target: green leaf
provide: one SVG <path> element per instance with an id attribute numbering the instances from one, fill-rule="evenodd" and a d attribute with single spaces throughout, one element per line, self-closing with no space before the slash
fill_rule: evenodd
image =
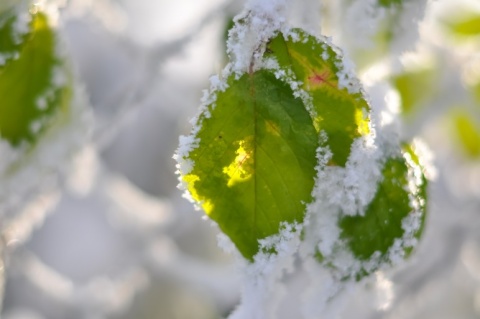
<path id="1" fill-rule="evenodd" d="M 314 183 L 318 137 L 311 118 L 302 101 L 294 96 L 288 85 L 277 79 L 270 71 L 261 70 L 251 74 L 245 74 L 237 80 L 233 74 L 228 80 L 229 87 L 223 92 L 219 92 L 215 104 L 201 114 L 201 127 L 196 136 L 200 141 L 198 147 L 189 153 L 189 158 L 194 164 L 192 171 L 183 177 L 193 198 L 199 202 L 209 217 L 217 222 L 222 231 L 230 237 L 244 257 L 251 260 L 259 249 L 258 240 L 277 233 L 282 222 L 302 222 L 305 214 L 305 204 L 311 200 L 311 193 Z"/>
<path id="2" fill-rule="evenodd" d="M 70 91 L 67 86 L 62 62 L 56 55 L 56 40 L 54 32 L 48 24 L 47 15 L 40 13 L 32 14 L 28 34 L 23 38 L 23 42 L 19 46 L 19 56 L 0 68 L 0 96 L 2 100 L 0 104 L 0 136 L 6 139 L 13 145 L 18 145 L 24 142 L 34 142 L 54 118 L 56 112 L 67 108 L 70 95 Z M 12 23 L 5 23 L 0 32 L 8 33 Z M 8 43 L 14 43 L 9 40 L 5 38 Z"/>
<path id="3" fill-rule="evenodd" d="M 293 29 L 286 38 L 279 32 L 268 42 L 262 61 L 273 61 L 279 67 L 251 72 L 240 77 L 231 75 L 227 80 L 228 88 L 223 92 L 217 92 L 217 99 L 199 116 L 200 130 L 193 137 L 200 142 L 184 159 L 193 162 L 193 169 L 182 177 L 193 199 L 199 202 L 209 217 L 216 221 L 223 232 L 227 234 L 246 258 L 252 260 L 259 249 L 258 240 L 278 233 L 280 225 L 285 222 L 302 222 L 305 214 L 305 204 L 310 202 L 316 171 L 316 152 L 320 142 L 319 135 L 326 135 L 327 143 L 333 154 L 332 159 L 328 165 L 345 166 L 354 139 L 369 133 L 369 107 L 361 91 L 358 81 L 345 69 L 340 52 L 326 41 L 319 40 L 298 29 Z"/>
<path id="4" fill-rule="evenodd" d="M 480 158 L 480 125 L 474 121 L 474 120 L 470 114 L 463 112 L 457 112 L 453 118 L 457 135 L 459 141 L 463 147 L 464 152 L 469 158 L 476 159 Z"/>
<path id="5" fill-rule="evenodd" d="M 367 207 L 364 216 L 345 216 L 339 220 L 339 226 L 341 230 L 341 238 L 346 242 L 349 249 L 357 259 L 365 261 L 369 260 L 375 253 L 379 254 L 380 260 L 390 262 L 391 250 L 397 240 L 401 243 L 399 254 L 403 257 L 408 257 L 413 247 L 408 244 L 411 239 L 419 238 L 422 233 L 426 210 L 426 191 L 427 181 L 420 165 L 419 160 L 411 147 L 405 146 L 402 156 L 391 158 L 386 161 L 382 173 L 383 179 L 379 184 L 373 200 Z M 412 221 L 408 221 L 407 217 L 412 217 Z M 417 214 L 416 218 L 411 214 Z"/>
<path id="6" fill-rule="evenodd" d="M 315 127 L 319 130 L 323 130 L 327 135 L 328 139 L 327 143 L 333 154 L 332 162 L 328 165 L 345 166 L 350 153 L 351 146 L 355 138 L 368 134 L 369 130 L 369 121 L 368 116 L 370 109 L 361 92 L 357 80 L 349 77 L 350 75 L 343 70 L 343 62 L 341 57 L 331 46 L 324 42 L 320 42 L 315 38 L 298 29 L 293 30 L 296 39 L 294 41 L 293 36 L 286 38 L 281 33 L 273 38 L 267 45 L 266 57 L 275 58 L 282 69 L 288 73 L 292 72 L 297 80 L 301 82 L 301 88 L 308 93 L 312 99 Z M 351 86 L 354 92 L 349 92 L 346 86 Z M 340 89 L 338 84 L 342 84 L 345 88 Z"/>

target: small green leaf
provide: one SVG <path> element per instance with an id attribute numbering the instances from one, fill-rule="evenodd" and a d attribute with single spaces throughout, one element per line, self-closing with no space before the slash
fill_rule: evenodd
<path id="1" fill-rule="evenodd" d="M 194 164 L 192 171 L 183 177 L 193 198 L 199 202 L 209 217 L 216 221 L 223 232 L 227 234 L 246 258 L 252 260 L 259 249 L 258 240 L 277 233 L 282 222 L 302 222 L 305 214 L 305 204 L 311 200 L 311 193 L 314 183 L 318 137 L 311 118 L 302 101 L 294 96 L 288 85 L 277 79 L 270 71 L 261 70 L 251 74 L 245 74 L 237 80 L 234 75 L 230 76 L 227 82 L 229 86 L 224 92 L 219 92 L 214 106 L 210 105 L 208 110 L 201 115 L 201 127 L 196 136 L 200 141 L 198 147 L 189 153 L 189 158 Z"/>
<path id="2" fill-rule="evenodd" d="M 368 261 L 375 253 L 379 254 L 380 259 L 384 261 L 390 261 L 390 252 L 397 240 L 401 244 L 399 254 L 403 257 L 407 257 L 411 251 L 412 247 L 408 242 L 415 238 L 419 238 L 422 232 L 426 209 L 426 191 L 427 181 L 420 166 L 418 158 L 410 147 L 405 147 L 402 157 L 389 158 L 384 166 L 382 173 L 383 179 L 379 184 L 374 199 L 367 207 L 364 216 L 345 216 L 339 220 L 339 226 L 341 230 L 341 238 L 346 242 L 349 249 L 359 260 Z"/>
<path id="3" fill-rule="evenodd" d="M 266 56 L 275 58 L 278 62 L 281 69 L 287 72 L 291 71 L 297 80 L 301 82 L 301 88 L 311 96 L 313 104 L 314 122 L 317 129 L 325 131 L 328 138 L 328 144 L 333 154 L 331 165 L 345 166 L 350 153 L 351 146 L 355 138 L 368 134 L 369 130 L 369 121 L 368 116 L 370 109 L 362 94 L 356 81 L 343 71 L 343 61 L 337 52 L 333 50 L 331 46 L 326 43 L 319 42 L 316 38 L 298 29 L 292 30 L 297 37 L 294 41 L 291 36 L 286 39 L 281 33 L 268 43 Z M 349 92 L 348 86 L 352 87 L 354 92 Z M 339 84 L 345 87 L 339 89 Z"/>
<path id="4" fill-rule="evenodd" d="M 48 24 L 47 16 L 40 12 L 32 15 L 28 33 L 18 46 L 19 50 L 18 57 L 9 61 L 0 70 L 0 97 L 2 101 L 0 105 L 0 136 L 6 139 L 13 145 L 17 145 L 23 142 L 34 142 L 53 119 L 53 115 L 59 110 L 66 108 L 70 95 L 67 85 L 62 63 L 56 55 L 56 41 L 54 32 Z M 0 33 L 10 33 L 11 23 L 5 23 Z M 7 36 L 6 41 L 12 43 Z"/>

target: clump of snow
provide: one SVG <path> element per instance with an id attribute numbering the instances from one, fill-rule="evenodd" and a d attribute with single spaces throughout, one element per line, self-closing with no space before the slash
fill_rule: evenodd
<path id="1" fill-rule="evenodd" d="M 243 13 L 235 18 L 235 26 L 230 30 L 227 42 L 227 52 L 230 58 L 232 71 L 236 74 L 240 74 L 248 72 L 254 67 L 258 65 L 258 62 L 262 59 L 265 43 L 279 31 L 285 27 L 287 2 L 286 0 L 251 0 L 246 3 L 245 8 Z"/>
<path id="2" fill-rule="evenodd" d="M 301 242 L 300 235 L 302 230 L 302 226 L 296 223 L 290 224 L 286 223 L 282 223 L 278 234 L 259 240 L 260 250 L 254 257 L 254 263 L 244 264 L 242 272 L 244 277 L 243 280 L 244 285 L 242 291 L 242 301 L 235 311 L 228 317 L 231 319 L 274 319 L 279 317 L 278 310 L 279 303 L 287 292 L 283 280 L 285 276 L 293 272 L 295 268 L 296 253 Z M 271 253 L 272 249 L 277 253 Z"/>
<path id="3" fill-rule="evenodd" d="M 350 94 L 362 93 L 362 87 L 358 79 L 355 74 L 354 69 L 355 71 L 355 66 L 352 60 L 346 58 L 345 53 L 340 56 L 342 57 L 341 61 L 336 62 L 336 66 L 337 66 L 339 70 L 337 73 L 338 81 L 338 85 L 339 89 L 346 88 Z"/>

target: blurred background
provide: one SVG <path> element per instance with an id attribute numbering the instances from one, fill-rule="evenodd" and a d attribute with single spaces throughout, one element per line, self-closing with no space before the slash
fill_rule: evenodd
<path id="1" fill-rule="evenodd" d="M 85 92 L 93 117 L 87 130 L 91 136 L 78 151 L 55 191 L 38 197 L 21 210 L 18 226 L 23 239 L 11 249 L 5 248 L 5 288 L 2 315 L 5 319 L 146 318 L 173 319 L 209 319 L 226 318 L 239 302 L 241 286 L 233 258 L 217 247 L 217 228 L 196 211 L 176 187 L 175 163 L 172 157 L 178 144 L 178 135 L 190 133 L 189 121 L 196 113 L 203 90 L 209 87 L 209 76 L 221 71 L 227 61 L 225 41 L 230 20 L 243 9 L 243 0 L 71 0 L 52 1 L 59 32 L 76 73 L 76 85 Z M 480 318 L 480 2 L 472 0 L 405 1 L 402 7 L 398 1 L 379 1 L 383 7 L 372 11 L 373 1 L 347 0 L 337 1 L 291 0 L 288 19 L 292 24 L 331 36 L 353 61 L 373 103 L 387 103 L 395 108 L 405 140 L 421 139 L 429 150 L 425 153 L 431 163 L 430 203 L 425 234 L 416 253 L 405 265 L 390 272 L 370 286 L 363 287 L 352 293 L 339 313 L 339 318 Z"/>

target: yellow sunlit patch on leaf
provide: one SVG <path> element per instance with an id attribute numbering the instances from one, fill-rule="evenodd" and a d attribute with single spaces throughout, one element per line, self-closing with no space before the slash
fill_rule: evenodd
<path id="1" fill-rule="evenodd" d="M 366 111 L 361 109 L 356 109 L 355 112 L 355 121 L 357 125 L 357 130 L 360 135 L 366 135 L 370 133 L 369 122 L 368 116 L 366 115 Z"/>
<path id="2" fill-rule="evenodd" d="M 252 175 L 251 168 L 247 168 L 250 166 L 249 159 L 251 158 L 251 154 L 245 150 L 245 141 L 241 141 L 239 144 L 239 147 L 236 152 L 236 156 L 233 162 L 228 166 L 223 168 L 223 171 L 229 178 L 227 185 L 229 188 L 239 183 L 244 182 L 250 179 Z"/>

